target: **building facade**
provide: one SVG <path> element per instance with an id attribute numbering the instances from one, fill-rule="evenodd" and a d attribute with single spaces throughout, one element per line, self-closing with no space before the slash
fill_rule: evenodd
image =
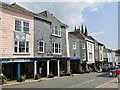
<path id="1" fill-rule="evenodd" d="M 31 12 L 27 11 L 23 8 L 16 4 L 15 3 L 10 5 L 9 4 L 1 3 L 2 7 L 0 7 L 0 13 L 2 13 L 1 18 L 1 27 L 2 25 L 0 32 L 0 40 L 1 44 L 0 45 L 0 59 L 2 59 L 2 71 L 5 76 L 10 79 L 20 79 L 20 76 L 24 74 L 26 74 L 26 77 L 29 78 L 33 77 L 34 70 L 33 67 L 33 43 L 34 39 L 33 18 L 33 14 Z"/>
<path id="2" fill-rule="evenodd" d="M 68 35 L 67 30 L 68 26 L 65 24 L 64 24 L 61 22 L 49 12 L 47 10 L 36 15 L 34 15 L 34 24 L 35 34 L 34 41 L 35 39 L 34 45 L 34 49 L 35 65 L 35 74 L 38 73 L 39 73 L 43 76 L 47 76 L 52 73 L 53 74 L 56 76 L 59 76 L 60 72 L 60 71 L 69 72 L 70 70 L 69 56 L 67 50 L 67 43 Z M 42 68 L 41 72 L 40 73 L 40 68 Z"/>
<path id="3" fill-rule="evenodd" d="M 88 35 L 86 39 L 87 45 L 87 61 L 88 67 L 92 68 L 93 70 L 95 67 L 94 62 L 95 64 L 94 51 L 94 40 L 89 36 Z"/>

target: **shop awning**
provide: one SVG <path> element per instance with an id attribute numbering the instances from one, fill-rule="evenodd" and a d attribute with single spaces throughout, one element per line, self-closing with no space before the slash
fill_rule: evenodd
<path id="1" fill-rule="evenodd" d="M 70 60 L 75 60 L 76 61 L 81 59 L 79 58 L 70 58 Z"/>

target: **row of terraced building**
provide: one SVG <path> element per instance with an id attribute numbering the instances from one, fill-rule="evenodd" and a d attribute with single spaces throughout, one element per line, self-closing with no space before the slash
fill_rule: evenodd
<path id="1" fill-rule="evenodd" d="M 67 72 L 78 73 L 82 70 L 90 69 L 90 68 L 95 71 L 100 71 L 102 68 L 104 64 L 109 62 L 113 64 L 113 65 L 116 64 L 115 56 L 115 52 L 114 52 L 110 49 L 106 49 L 105 45 L 99 42 L 94 38 L 92 36 L 88 35 L 87 28 L 82 25 L 82 26 L 78 28 L 77 29 L 75 25 L 75 29 L 71 31 L 73 32 L 68 32 L 69 26 L 65 24 L 56 18 L 54 15 L 47 11 L 44 11 L 39 13 L 35 13 L 24 8 L 20 6 L 15 3 L 11 4 L 7 4 L 2 2 L 0 2 L 0 59 L 0 63 L 2 63 L 2 73 L 8 78 L 12 80 L 19 79 L 22 74 L 26 74 L 26 78 L 32 78 L 38 73 L 40 73 L 42 77 L 46 77 L 51 73 L 55 75 L 55 76 L 59 76 L 61 71 Z"/>

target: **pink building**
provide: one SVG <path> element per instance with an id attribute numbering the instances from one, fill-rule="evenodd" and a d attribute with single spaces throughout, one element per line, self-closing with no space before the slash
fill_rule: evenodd
<path id="1" fill-rule="evenodd" d="M 9 4 L 1 3 L 0 1 L 0 58 L 2 62 L 2 67 L 3 73 L 7 78 L 14 79 L 20 79 L 20 75 L 25 74 L 26 74 L 27 78 L 29 78 L 33 77 L 34 69 L 33 58 L 33 54 L 34 36 L 34 20 L 33 13 L 16 4 L 15 3 L 10 5 Z"/>

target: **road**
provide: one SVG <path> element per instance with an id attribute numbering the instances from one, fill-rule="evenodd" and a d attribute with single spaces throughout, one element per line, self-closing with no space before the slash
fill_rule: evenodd
<path id="1" fill-rule="evenodd" d="M 32 83 L 23 84 L 11 86 L 6 86 L 3 88 L 95 88 L 107 82 L 109 82 L 109 81 L 114 79 L 116 77 L 109 77 L 108 72 L 103 72 L 105 73 L 95 73 L 83 74 L 77 75 L 73 77 L 72 76 L 68 77 L 65 77 L 57 79 L 44 81 Z"/>

